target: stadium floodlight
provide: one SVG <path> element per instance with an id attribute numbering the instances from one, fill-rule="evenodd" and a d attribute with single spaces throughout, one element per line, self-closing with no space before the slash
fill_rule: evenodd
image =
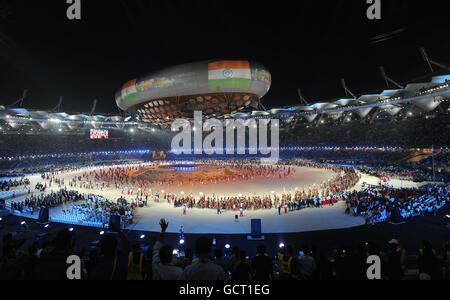
<path id="1" fill-rule="evenodd" d="M 282 241 L 279 245 L 279 247 L 280 249 L 285 247 L 285 245 Z"/>
<path id="2" fill-rule="evenodd" d="M 104 235 L 105 232 L 104 231 L 100 231 L 100 235 Z"/>
<path id="3" fill-rule="evenodd" d="M 143 233 L 140 237 L 140 239 L 145 239 L 145 235 Z"/>
<path id="4" fill-rule="evenodd" d="M 27 223 L 24 221 L 23 221 L 19 224 L 24 225 Z"/>
<path id="5" fill-rule="evenodd" d="M 227 243 L 225 246 L 225 249 L 230 249 L 231 245 L 230 247 L 230 244 Z"/>
<path id="6" fill-rule="evenodd" d="M 182 245 L 184 245 L 185 241 L 183 238 L 179 240 L 179 244 Z"/>
<path id="7" fill-rule="evenodd" d="M 74 230 L 73 226 L 72 228 L 71 226 L 69 229 L 69 232 L 73 232 Z"/>

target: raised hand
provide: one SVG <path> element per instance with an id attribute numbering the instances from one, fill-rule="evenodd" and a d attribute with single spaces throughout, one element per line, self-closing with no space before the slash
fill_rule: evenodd
<path id="1" fill-rule="evenodd" d="M 160 223 L 161 231 L 161 232 L 165 232 L 168 227 L 169 223 L 168 222 L 167 223 L 165 219 L 161 219 L 159 225 Z"/>

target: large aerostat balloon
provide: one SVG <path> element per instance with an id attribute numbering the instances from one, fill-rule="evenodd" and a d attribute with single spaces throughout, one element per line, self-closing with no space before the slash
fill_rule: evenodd
<path id="1" fill-rule="evenodd" d="M 224 115 L 241 111 L 246 107 L 258 107 L 259 101 L 269 91 L 272 80 L 271 75 L 267 69 L 258 63 L 245 60 L 212 60 L 181 65 L 155 72 L 147 76 L 131 80 L 122 86 L 115 96 L 118 107 L 124 111 L 135 112 L 141 121 L 157 125 L 170 124 L 174 119 L 181 118 L 189 119 L 196 110 L 202 111 L 206 117 L 219 117 Z"/>

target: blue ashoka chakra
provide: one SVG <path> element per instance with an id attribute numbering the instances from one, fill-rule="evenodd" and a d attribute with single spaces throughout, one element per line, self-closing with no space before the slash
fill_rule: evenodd
<path id="1" fill-rule="evenodd" d="M 233 71 L 229 69 L 223 71 L 223 76 L 226 78 L 232 78 L 233 76 Z"/>

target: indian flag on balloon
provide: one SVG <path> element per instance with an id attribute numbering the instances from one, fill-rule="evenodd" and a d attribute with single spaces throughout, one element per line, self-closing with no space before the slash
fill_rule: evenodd
<path id="1" fill-rule="evenodd" d="M 251 86 L 251 72 L 250 65 L 248 61 L 219 61 L 219 62 L 208 63 L 208 71 L 209 89 L 215 91 L 229 89 L 234 89 L 249 90 Z"/>
<path id="2" fill-rule="evenodd" d="M 135 79 L 126 83 L 122 88 L 122 99 L 127 103 L 138 101 L 142 99 L 138 92 L 138 91 L 136 87 L 136 79 Z"/>

